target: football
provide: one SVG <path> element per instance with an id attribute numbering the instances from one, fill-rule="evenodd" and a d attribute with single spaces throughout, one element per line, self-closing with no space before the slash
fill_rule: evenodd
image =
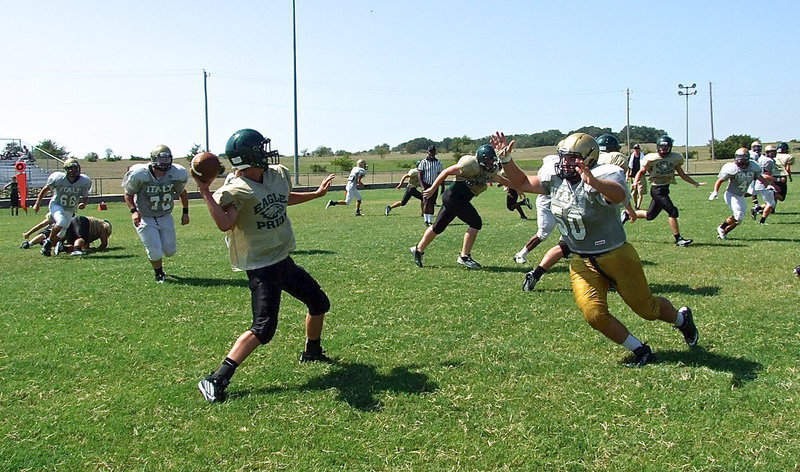
<path id="1" fill-rule="evenodd" d="M 201 152 L 193 157 L 190 166 L 191 172 L 194 177 L 203 182 L 212 182 L 219 174 L 220 166 L 220 162 L 217 156 L 209 152 Z"/>

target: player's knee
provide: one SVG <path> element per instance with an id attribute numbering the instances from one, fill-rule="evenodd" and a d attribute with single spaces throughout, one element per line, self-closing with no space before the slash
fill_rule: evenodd
<path id="1" fill-rule="evenodd" d="M 270 342 L 274 336 L 276 331 L 277 323 L 270 323 L 270 324 L 259 326 L 254 326 L 249 329 L 254 334 L 261 344 L 266 344 Z"/>
<path id="2" fill-rule="evenodd" d="M 164 247 L 162 252 L 164 256 L 169 257 L 173 256 L 177 251 L 177 247 Z"/>
<path id="3" fill-rule="evenodd" d="M 63 240 L 66 237 L 67 229 L 68 228 L 64 227 L 57 233 L 57 236 L 59 240 Z"/>
<path id="4" fill-rule="evenodd" d="M 648 298 L 637 301 L 629 305 L 634 312 L 643 319 L 651 321 L 660 318 L 660 298 L 655 296 L 651 296 Z"/>
<path id="5" fill-rule="evenodd" d="M 679 216 L 679 211 L 677 207 L 673 207 L 667 211 L 668 215 L 672 218 L 678 218 Z"/>
<path id="6" fill-rule="evenodd" d="M 611 322 L 611 317 L 607 309 L 602 309 L 598 308 L 588 310 L 583 313 L 585 319 L 590 326 L 597 331 L 604 332 Z"/>
<path id="7" fill-rule="evenodd" d="M 146 248 L 146 252 L 149 260 L 152 261 L 159 261 L 159 260 L 163 259 L 164 255 L 163 251 L 159 248 Z"/>
<path id="8" fill-rule="evenodd" d="M 564 258 L 566 258 L 570 256 L 572 252 L 564 241 L 559 241 L 558 245 L 562 252 Z"/>
<path id="9" fill-rule="evenodd" d="M 646 214 L 646 220 L 649 221 L 654 220 L 656 217 L 658 215 L 654 212 L 648 211 Z"/>
<path id="10" fill-rule="evenodd" d="M 327 295 L 326 295 L 321 289 L 319 293 L 307 306 L 309 315 L 313 317 L 317 316 L 321 316 L 325 314 L 329 311 L 331 306 L 330 301 Z"/>

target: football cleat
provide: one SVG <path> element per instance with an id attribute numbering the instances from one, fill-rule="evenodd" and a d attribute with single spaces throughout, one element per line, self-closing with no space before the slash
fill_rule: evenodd
<path id="1" fill-rule="evenodd" d="M 360 210 L 358 210 L 357 212 L 356 210 L 355 216 L 362 216 L 362 214 Z"/>
<path id="2" fill-rule="evenodd" d="M 527 206 L 529 210 L 533 210 L 531 209 L 533 208 L 529 198 L 526 197 L 522 202 L 523 205 Z"/>
<path id="3" fill-rule="evenodd" d="M 166 279 L 166 274 L 162 273 L 158 274 L 159 273 L 155 274 L 155 282 L 158 283 L 162 284 L 165 283 Z"/>
<path id="4" fill-rule="evenodd" d="M 21 249 L 30 249 L 31 246 L 29 242 L 28 241 L 24 241 L 19 247 Z"/>
<path id="5" fill-rule="evenodd" d="M 643 345 L 637 348 L 633 351 L 634 356 L 631 362 L 627 363 L 625 367 L 642 367 L 649 363 L 652 363 L 656 361 L 656 357 L 651 348 L 646 344 L 641 344 Z"/>
<path id="6" fill-rule="evenodd" d="M 75 250 L 71 252 L 70 256 L 81 256 L 85 254 L 85 253 L 79 250 Z"/>
<path id="7" fill-rule="evenodd" d="M 62 253 L 64 252 L 64 245 L 62 241 L 58 241 L 56 244 L 54 252 L 54 255 L 57 256 Z"/>
<path id="8" fill-rule="evenodd" d="M 229 380 L 222 377 L 216 376 L 212 373 L 203 379 L 198 384 L 198 388 L 203 396 L 209 403 L 220 402 L 224 402 L 226 398 L 226 387 L 230 384 Z"/>
<path id="9" fill-rule="evenodd" d="M 50 257 L 51 255 L 51 250 L 52 244 L 49 239 L 45 239 L 42 245 L 41 252 L 42 255 L 46 257 Z"/>
<path id="10" fill-rule="evenodd" d="M 793 269 L 793 273 L 796 277 L 800 278 L 800 265 L 796 266 L 794 270 Z"/>
<path id="11" fill-rule="evenodd" d="M 385 208 L 385 216 L 389 216 L 389 214 L 392 208 L 390 208 L 392 207 L 387 205 Z"/>
<path id="12" fill-rule="evenodd" d="M 335 204 L 333 200 L 328 200 L 327 205 L 326 203 L 325 209 L 327 209 Z"/>
<path id="13" fill-rule="evenodd" d="M 693 243 L 693 239 L 686 239 L 681 237 L 680 239 L 675 242 L 676 246 L 683 247 L 687 247 Z"/>
<path id="14" fill-rule="evenodd" d="M 299 363 L 316 362 L 331 363 L 335 362 L 332 359 L 325 355 L 325 351 L 322 347 L 318 347 L 310 351 L 303 351 L 299 358 Z"/>
<path id="15" fill-rule="evenodd" d="M 726 234 L 724 229 L 720 227 L 717 227 L 718 238 L 722 240 L 725 240 L 726 238 Z"/>
<path id="16" fill-rule="evenodd" d="M 520 253 L 516 253 L 513 258 L 515 263 L 522 264 L 527 263 L 527 259 L 524 254 Z"/>
<path id="17" fill-rule="evenodd" d="M 693 315 L 691 309 L 685 306 L 677 310 L 684 316 L 684 321 L 682 325 L 674 328 L 679 330 L 683 335 L 684 339 L 688 346 L 692 347 L 697 345 L 699 334 L 693 319 Z"/>
<path id="18" fill-rule="evenodd" d="M 473 259 L 472 259 L 470 255 L 465 256 L 459 256 L 457 260 L 457 264 L 463 265 L 470 269 L 480 269 L 482 266 Z"/>
<path id="19" fill-rule="evenodd" d="M 631 219 L 627 211 L 623 210 L 620 217 L 621 223 L 624 224 Z"/>
<path id="20" fill-rule="evenodd" d="M 524 283 L 523 281 L 522 290 L 527 292 L 534 291 L 535 287 L 539 280 L 534 277 L 534 271 L 530 271 L 525 274 Z"/>
<path id="21" fill-rule="evenodd" d="M 421 268 L 423 267 L 423 253 L 419 251 L 418 250 L 416 245 L 409 248 L 409 249 L 414 258 L 414 261 L 417 266 Z"/>

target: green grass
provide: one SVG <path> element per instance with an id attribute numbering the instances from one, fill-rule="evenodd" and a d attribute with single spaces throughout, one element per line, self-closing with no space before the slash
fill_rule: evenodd
<path id="1" fill-rule="evenodd" d="M 19 234 L 37 221 L 35 216 L 12 218 L 0 212 L 5 289 L 0 302 L 0 458 L 1 470 L 354 470 L 465 471 L 482 470 L 653 471 L 676 470 L 796 470 L 800 465 L 800 399 L 798 281 L 790 272 L 800 261 L 800 187 L 796 184 L 766 228 L 748 221 L 724 241 L 715 240 L 715 227 L 729 212 L 722 201 L 706 202 L 709 189 L 679 184 L 672 193 L 681 211 L 681 233 L 696 240 L 691 248 L 674 247 L 665 217 L 626 226 L 653 290 L 679 305 L 692 305 L 700 332 L 700 347 L 691 351 L 667 324 L 640 320 L 612 293 L 611 308 L 636 335 L 653 346 L 661 361 L 641 369 L 625 369 L 626 352 L 591 330 L 574 305 L 565 262 L 560 262 L 530 294 L 520 290 L 524 270 L 510 258 L 536 230 L 535 220 L 523 221 L 504 207 L 505 194 L 494 187 L 474 201 L 486 222 L 472 254 L 485 268 L 472 272 L 454 264 L 465 226 L 454 224 L 427 249 L 425 270 L 415 267 L 407 250 L 423 233 L 416 201 L 384 218 L 383 207 L 403 194 L 394 190 L 364 191 L 364 218 L 353 218 L 353 206 L 323 209 L 325 198 L 290 208 L 299 246 L 293 258 L 316 277 L 333 301 L 322 342 L 338 365 L 299 365 L 296 360 L 303 343 L 304 306 L 285 295 L 275 341 L 257 350 L 235 374 L 227 403 L 208 406 L 197 391 L 196 382 L 219 364 L 235 338 L 250 325 L 249 295 L 244 274 L 231 272 L 223 242 L 200 201 L 192 201 L 191 225 L 178 228 L 179 253 L 165 262 L 169 283 L 157 286 L 123 204 L 111 204 L 109 212 L 85 211 L 115 221 L 110 251 L 81 258 L 44 258 L 34 251 L 18 251 Z M 555 236 L 530 254 L 533 265 L 556 240 Z"/>

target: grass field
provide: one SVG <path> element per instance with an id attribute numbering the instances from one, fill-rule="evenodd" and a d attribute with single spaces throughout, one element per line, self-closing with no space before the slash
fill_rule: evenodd
<path id="1" fill-rule="evenodd" d="M 590 329 L 573 303 L 566 262 L 560 262 L 530 294 L 521 291 L 522 276 L 557 239 L 553 238 L 532 252 L 529 266 L 515 265 L 510 258 L 536 230 L 535 220 L 524 221 L 504 208 L 505 193 L 495 187 L 474 200 L 485 221 L 472 255 L 485 269 L 471 272 L 455 264 L 465 225 L 454 224 L 427 249 L 424 269 L 416 268 L 407 249 L 423 234 L 416 200 L 384 217 L 382 208 L 403 195 L 395 190 L 365 190 L 364 217 L 355 219 L 352 206 L 323 209 L 326 198 L 290 208 L 299 246 L 293 258 L 317 278 L 333 302 L 322 341 L 336 365 L 301 365 L 296 362 L 303 343 L 304 306 L 285 295 L 275 341 L 257 350 L 235 374 L 226 404 L 207 405 L 195 383 L 218 365 L 235 338 L 250 325 L 249 294 L 244 274 L 231 272 L 222 238 L 199 201 L 192 201 L 191 225 L 178 228 L 179 253 L 165 262 L 168 284 L 156 285 L 124 205 L 112 204 L 107 212 L 88 209 L 84 214 L 109 218 L 115 223 L 109 251 L 80 258 L 44 258 L 35 251 L 19 251 L 20 234 L 39 219 L 34 215 L 12 218 L 0 212 L 4 290 L 0 303 L 0 470 L 87 470 L 484 471 L 491 470 L 640 471 L 644 470 L 781 471 L 800 470 L 800 326 L 797 304 L 800 282 L 790 272 L 800 261 L 800 184 L 795 184 L 766 227 L 748 220 L 724 241 L 716 240 L 715 226 L 729 213 L 722 201 L 707 202 L 709 187 L 696 189 L 682 182 L 672 192 L 681 212 L 681 234 L 696 241 L 690 248 L 675 248 L 665 218 L 627 225 L 629 240 L 637 247 L 653 292 L 693 308 L 700 333 L 699 348 L 689 350 L 678 333 L 663 323 L 640 320 L 612 293 L 611 308 L 639 338 L 653 346 L 661 362 L 638 369 L 625 369 L 626 352 Z"/>

